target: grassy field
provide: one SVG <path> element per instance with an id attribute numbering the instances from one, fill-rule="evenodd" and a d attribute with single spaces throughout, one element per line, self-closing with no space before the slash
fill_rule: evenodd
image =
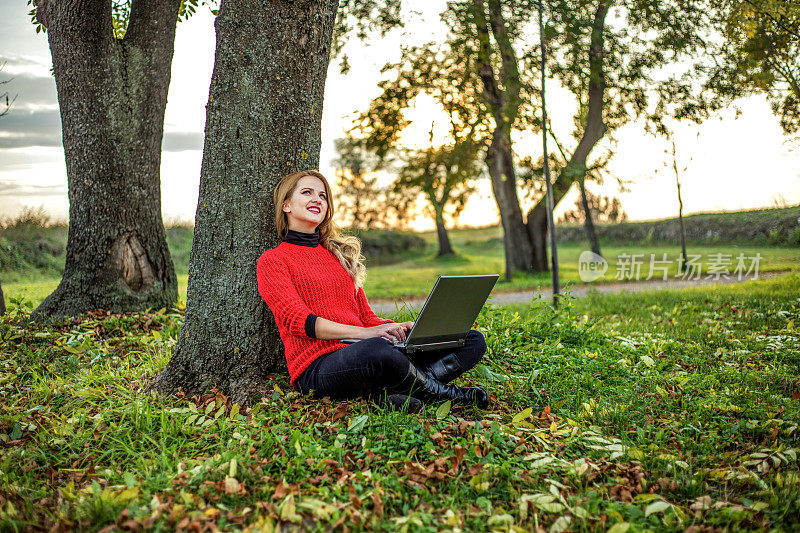
<path id="1" fill-rule="evenodd" d="M 369 298 L 387 298 L 423 296 L 431 289 L 438 275 L 451 274 L 500 274 L 501 278 L 494 291 L 511 291 L 551 286 L 551 272 L 539 274 L 516 273 L 510 283 L 504 280 L 504 261 L 502 243 L 492 235 L 496 230 L 462 230 L 465 236 L 454 235 L 458 256 L 438 258 L 434 255 L 434 245 L 430 244 L 430 253 L 391 265 L 369 267 L 365 288 Z M 707 275 L 709 266 L 716 261 L 732 274 L 736 268 L 738 256 L 742 253 L 746 268 L 750 266 L 756 254 L 760 254 L 759 271 L 781 271 L 797 269 L 800 264 L 800 248 L 732 245 L 698 245 L 688 248 L 687 255 L 699 255 L 698 263 L 703 277 Z M 680 246 L 631 244 L 607 244 L 600 249 L 608 263 L 607 272 L 593 283 L 616 282 L 618 274 L 625 281 L 631 281 L 629 265 L 640 262 L 638 279 L 645 280 L 651 273 L 649 260 L 661 261 L 666 257 L 667 276 L 676 276 L 680 251 Z M 558 247 L 561 284 L 581 283 L 578 258 L 587 248 L 577 243 L 566 243 Z M 663 276 L 655 262 L 652 278 L 657 279 Z M 717 254 L 723 254 L 720 262 Z"/>
<path id="2" fill-rule="evenodd" d="M 428 243 L 424 252 L 406 254 L 405 259 L 393 264 L 369 266 L 365 289 L 369 299 L 403 298 L 424 296 L 430 291 L 438 275 L 451 274 L 501 274 L 501 279 L 495 288 L 495 292 L 531 289 L 551 286 L 551 273 L 535 274 L 516 273 L 511 283 L 503 280 L 504 262 L 500 228 L 489 228 L 454 230 L 450 232 L 453 245 L 458 251 L 456 256 L 436 258 L 436 238 L 434 233 L 420 234 Z M 729 245 L 695 245 L 688 248 L 688 255 L 699 254 L 700 276 L 708 275 L 708 268 L 716 261 L 732 275 L 737 265 L 737 259 L 741 254 L 745 262 L 745 268 L 749 268 L 758 253 L 758 271 L 784 271 L 797 269 L 800 264 L 800 249 L 791 247 Z M 655 244 L 628 244 L 608 243 L 601 247 L 609 266 L 606 273 L 593 283 L 615 282 L 618 276 L 631 280 L 631 271 L 622 263 L 640 262 L 638 279 L 645 280 L 651 273 L 650 260 L 661 261 L 667 253 L 668 277 L 676 276 L 680 247 Z M 59 277 L 52 273 L 44 276 L 36 274 L 12 277 L 12 282 L 2 284 L 6 299 L 21 298 L 38 303 L 58 286 Z M 559 246 L 560 279 L 562 286 L 581 282 L 578 269 L 578 257 L 586 248 L 578 243 L 566 243 Z M 187 275 L 178 269 L 179 296 L 183 302 L 186 298 Z M 188 259 L 188 251 L 184 250 L 175 263 L 186 266 Z M 659 279 L 663 275 L 656 264 L 651 277 Z M 178 237 L 188 239 L 189 232 L 182 232 Z M 722 260 L 715 258 L 716 254 L 722 254 Z M 638 253 L 636 260 L 629 258 Z"/>
<path id="3" fill-rule="evenodd" d="M 532 531 L 610 531 L 792 530 L 800 520 L 800 431 L 800 274 L 777 278 L 714 288 L 567 299 L 558 313 L 540 303 L 512 308 L 487 307 L 477 321 L 487 338 L 488 356 L 465 380 L 485 384 L 494 401 L 487 411 L 433 404 L 418 416 L 387 412 L 365 401 L 334 403 L 304 399 L 291 391 L 285 376 L 274 375 L 274 392 L 247 410 L 214 393 L 190 399 L 157 397 L 142 392 L 147 381 L 167 363 L 183 318 L 177 312 L 90 317 L 56 326 L 18 325 L 31 309 L 23 303 L 0 320 L 3 357 L 0 363 L 0 531 L 42 528 L 101 530 L 274 530 L 278 529 L 412 531 L 461 530 Z"/>

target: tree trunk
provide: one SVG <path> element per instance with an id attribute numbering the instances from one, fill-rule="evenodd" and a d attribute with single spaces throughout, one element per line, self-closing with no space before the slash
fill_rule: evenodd
<path id="1" fill-rule="evenodd" d="M 533 249 L 533 257 L 534 259 L 533 270 L 537 272 L 549 272 L 547 249 L 548 215 L 547 213 L 546 202 L 539 202 L 528 214 L 526 225 L 529 236 Z"/>
<path id="2" fill-rule="evenodd" d="M 490 175 L 493 193 L 499 210 L 504 234 L 504 246 L 506 266 L 506 280 L 511 281 L 513 271 L 528 271 L 535 270 L 533 266 L 533 251 L 520 208 L 516 185 L 516 176 L 513 164 L 508 164 L 513 160 L 510 140 L 497 127 L 486 156 L 487 167 Z"/>
<path id="3" fill-rule="evenodd" d="M 682 215 L 682 210 L 683 206 L 682 202 L 680 176 L 677 163 L 677 153 L 675 141 L 673 137 L 672 142 L 673 168 L 676 179 L 677 194 L 679 205 L 679 225 L 680 233 L 681 255 L 678 266 L 678 272 L 682 274 L 685 270 L 687 256 L 685 238 L 685 230 Z"/>
<path id="4" fill-rule="evenodd" d="M 439 249 L 437 256 L 440 257 L 454 254 L 445 225 L 443 215 L 443 206 L 435 208 L 435 219 Z"/>
<path id="5" fill-rule="evenodd" d="M 599 244 L 592 218 L 592 213 L 589 205 L 585 187 L 585 178 L 581 178 L 579 182 L 581 198 L 581 203 L 584 214 L 584 226 L 590 245 L 592 252 L 598 255 L 601 255 Z"/>
<path id="6" fill-rule="evenodd" d="M 553 185 L 553 194 L 554 206 L 560 202 L 575 180 L 583 178 L 587 171 L 587 160 L 590 153 L 606 132 L 606 127 L 603 116 L 604 99 L 606 86 L 604 71 L 604 33 L 605 20 L 609 7 L 607 0 L 601 0 L 595 13 L 589 49 L 588 48 L 590 73 L 586 119 L 583 132 L 578 145 L 566 165 L 560 172 Z M 537 211 L 546 211 L 545 204 L 546 200 L 543 196 L 528 213 L 527 219 L 528 231 L 535 246 L 534 257 L 546 257 L 546 223 L 542 224 L 541 217 L 537 215 Z"/>
<path id="7" fill-rule="evenodd" d="M 179 0 L 134 0 L 127 32 L 123 40 L 114 39 L 110 2 L 62 2 L 39 0 L 39 17 L 46 24 L 57 88 L 68 182 L 69 224 L 65 269 L 60 284 L 33 313 L 33 319 L 77 314 L 98 308 L 123 312 L 168 306 L 177 300 L 177 282 L 161 217 L 160 164 L 164 115 L 170 78 Z"/>
<path id="8" fill-rule="evenodd" d="M 488 0 L 489 18 L 486 17 L 486 3 L 482 0 L 473 0 L 473 10 L 478 41 L 476 60 L 478 73 L 483 85 L 482 97 L 494 119 L 494 129 L 491 142 L 486 155 L 487 169 L 491 179 L 493 193 L 499 210 L 504 235 L 505 279 L 511 281 L 514 270 L 531 271 L 533 267 L 533 250 L 523 218 L 516 189 L 516 175 L 514 167 L 510 131 L 518 113 L 521 102 L 519 95 L 521 86 L 516 56 L 507 29 L 499 0 Z M 499 82 L 491 61 L 490 28 L 499 49 L 502 65 Z"/>
<path id="9" fill-rule="evenodd" d="M 5 301 L 4 300 L 4 296 L 1 283 L 0 284 L 0 316 L 4 315 L 6 311 Z"/>
<path id="10" fill-rule="evenodd" d="M 186 315 L 174 353 L 165 369 L 150 386 L 159 392 L 195 394 L 215 385 L 235 402 L 245 403 L 264 392 L 268 372 L 286 369 L 284 350 L 271 311 L 259 295 L 256 280 L 256 262 L 263 251 L 278 244 L 271 193 L 279 178 L 290 172 L 318 167 L 323 96 L 337 0 L 277 0 L 266 3 L 254 0 L 223 0 L 216 22 L 217 46 L 207 113 L 204 151 L 193 245 L 190 258 Z"/>

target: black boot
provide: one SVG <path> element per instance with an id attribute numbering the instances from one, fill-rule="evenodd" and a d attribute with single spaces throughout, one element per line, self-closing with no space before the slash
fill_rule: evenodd
<path id="1" fill-rule="evenodd" d="M 423 407 L 423 403 L 418 399 L 405 394 L 384 392 L 379 399 L 378 403 L 386 409 L 392 411 L 397 411 L 412 414 L 420 412 Z"/>
<path id="2" fill-rule="evenodd" d="M 455 354 L 451 353 L 439 359 L 419 366 L 422 371 L 431 375 L 439 381 L 446 384 L 452 381 L 464 373 L 464 369 Z"/>
<path id="3" fill-rule="evenodd" d="M 450 400 L 454 403 L 463 404 L 474 404 L 481 408 L 487 408 L 489 398 L 485 390 L 479 387 L 460 387 L 444 384 L 431 375 L 418 369 L 413 363 L 409 363 L 408 373 L 400 383 L 392 388 L 390 392 L 406 394 L 426 402 Z"/>

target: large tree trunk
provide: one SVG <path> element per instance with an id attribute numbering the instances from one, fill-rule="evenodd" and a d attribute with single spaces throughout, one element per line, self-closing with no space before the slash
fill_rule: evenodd
<path id="1" fill-rule="evenodd" d="M 581 203 L 584 214 L 584 226 L 590 245 L 592 252 L 598 255 L 601 255 L 599 244 L 592 217 L 592 212 L 588 200 L 585 187 L 585 178 L 581 178 L 579 181 L 581 199 Z"/>
<path id="2" fill-rule="evenodd" d="M 443 206 L 435 208 L 435 219 L 437 234 L 439 249 L 437 256 L 441 257 L 442 256 L 453 255 L 454 253 L 445 225 L 443 215 Z"/>
<path id="3" fill-rule="evenodd" d="M 568 191 L 573 182 L 584 177 L 587 171 L 587 160 L 590 153 L 606 132 L 606 127 L 603 117 L 604 99 L 606 86 L 604 71 L 604 26 L 609 7 L 607 0 L 601 0 L 595 13 L 589 49 L 588 48 L 590 74 L 586 120 L 583 133 L 577 147 L 567 163 L 553 183 L 553 205 L 556 206 Z M 546 200 L 543 196 L 527 214 L 528 233 L 535 244 L 534 257 L 547 257 L 546 242 Z M 544 217 L 538 212 L 544 212 Z"/>
<path id="4" fill-rule="evenodd" d="M 34 311 L 33 318 L 73 315 L 99 308 L 122 312 L 169 306 L 177 299 L 177 282 L 161 217 L 160 162 L 164 115 L 170 78 L 179 0 L 134 0 L 127 33 L 122 41 L 114 38 L 110 2 L 39 0 L 39 15 L 47 27 L 59 102 L 68 182 L 69 226 L 64 275 L 57 289 Z"/>
<path id="5" fill-rule="evenodd" d="M 510 281 L 513 271 L 530 271 L 534 269 L 533 260 L 533 251 L 520 208 L 516 185 L 516 174 L 512 163 L 513 159 L 510 139 L 498 128 L 495 132 L 486 156 L 487 167 L 490 175 L 493 192 L 498 208 L 504 233 L 504 248 L 506 264 L 506 279 Z"/>
<path id="6" fill-rule="evenodd" d="M 317 168 L 319 158 L 323 96 L 337 0 L 276 0 L 266 3 L 254 0 L 223 0 L 216 22 L 217 48 L 206 121 L 205 142 L 193 244 L 190 259 L 186 314 L 177 345 L 168 365 L 150 386 L 159 392 L 195 394 L 215 385 L 235 402 L 244 403 L 265 391 L 267 373 L 286 368 L 283 347 L 271 312 L 257 291 L 256 264 L 261 252 L 278 244 L 273 218 L 272 191 L 280 177 L 295 170 Z"/>

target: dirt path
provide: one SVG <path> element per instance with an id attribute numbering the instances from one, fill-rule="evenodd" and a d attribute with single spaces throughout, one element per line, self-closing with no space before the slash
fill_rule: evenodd
<path id="1" fill-rule="evenodd" d="M 635 292 L 665 288 L 672 289 L 687 287 L 730 284 L 753 280 L 752 276 L 740 279 L 732 278 L 686 280 L 666 279 L 622 282 L 598 283 L 584 283 L 572 285 L 568 288 L 571 294 L 576 297 L 581 297 L 592 291 L 603 293 Z M 488 303 L 502 305 L 516 303 L 529 303 L 537 294 L 548 300 L 552 298 L 552 290 L 548 287 L 543 289 L 509 292 L 493 292 Z M 406 300 L 377 299 L 371 302 L 371 306 L 377 315 L 387 315 L 395 313 L 397 309 L 407 305 L 419 310 L 426 298 L 413 298 Z M 769 271 L 758 273 L 757 279 L 772 278 L 787 274 L 791 271 Z"/>

